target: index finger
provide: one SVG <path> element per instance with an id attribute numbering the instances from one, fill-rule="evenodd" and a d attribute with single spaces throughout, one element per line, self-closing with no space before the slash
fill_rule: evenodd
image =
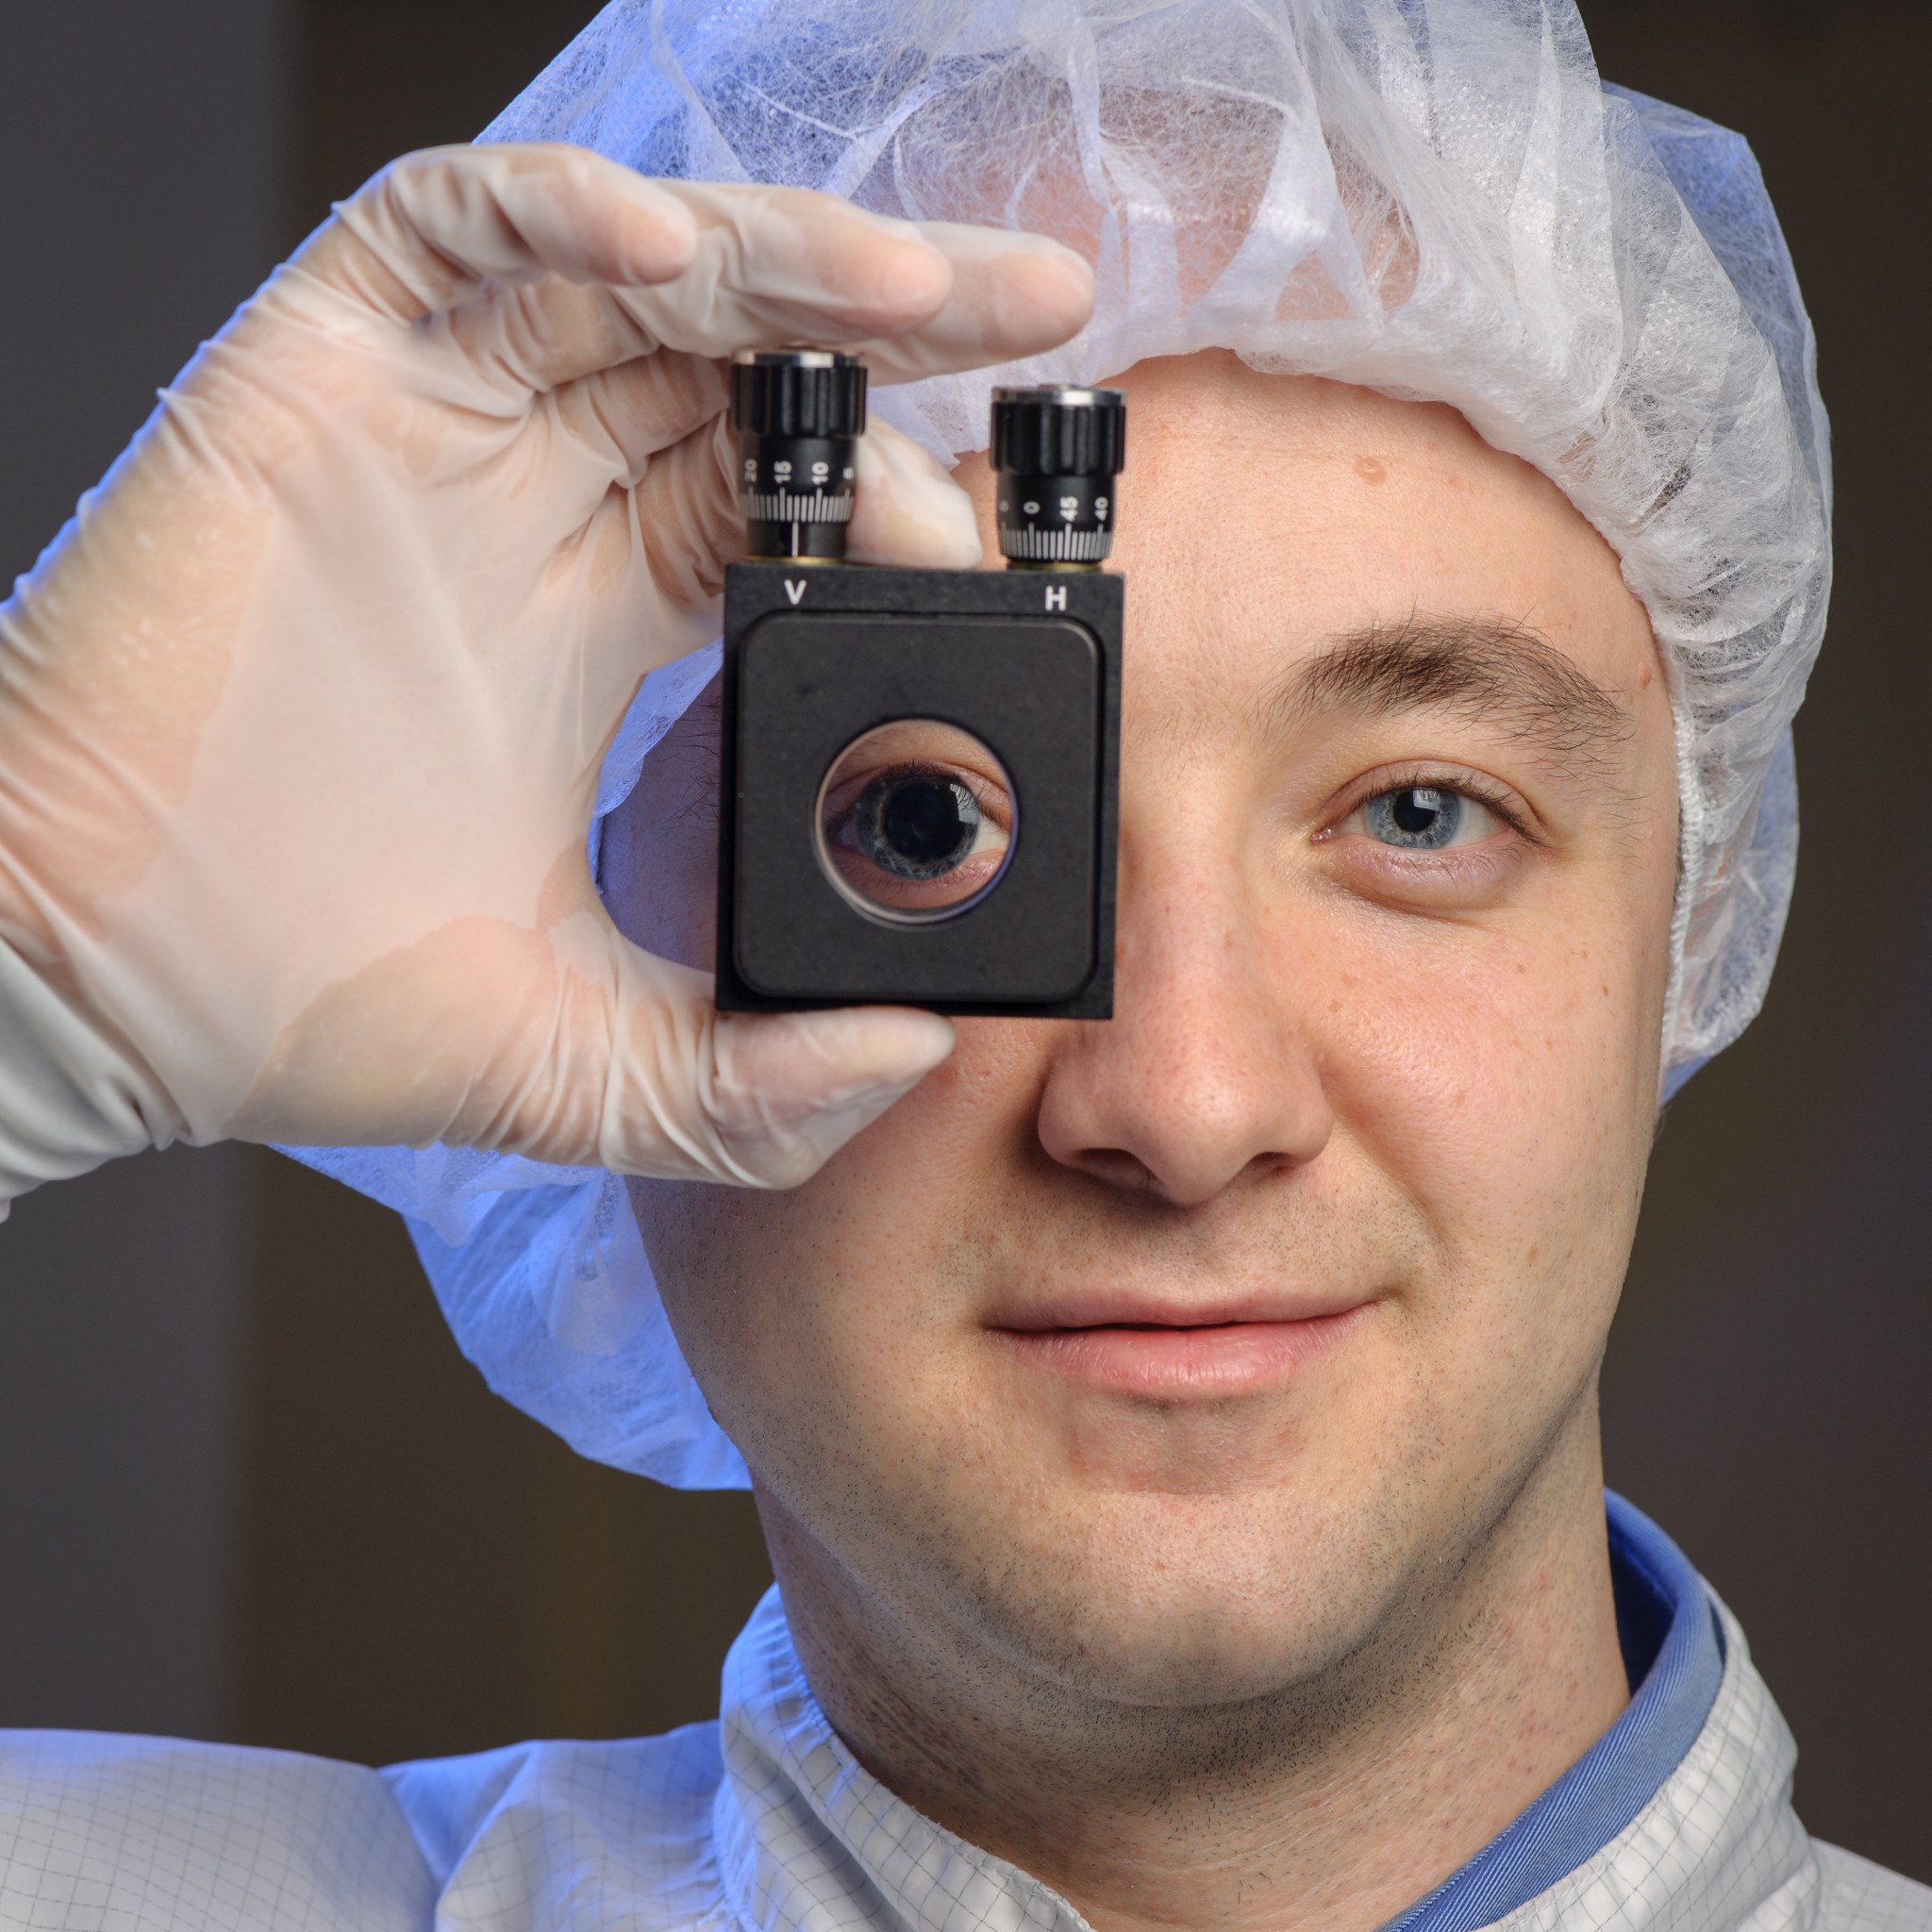
<path id="1" fill-rule="evenodd" d="M 953 291 L 934 319 L 902 334 L 879 338 L 864 345 L 874 378 L 882 383 L 901 383 L 988 366 L 1042 353 L 1070 340 L 1091 321 L 1095 298 L 1094 274 L 1086 260 L 1073 250 L 1045 238 L 1014 231 L 951 224 L 920 224 L 917 232 L 947 257 L 954 269 Z"/>
<path id="2" fill-rule="evenodd" d="M 650 180 L 589 150 L 556 143 L 428 150 L 395 162 L 342 207 L 297 256 L 299 267 L 398 322 L 435 314 L 469 354 L 485 356 L 534 390 L 551 389 L 661 347 L 715 358 L 741 348 L 807 341 L 868 349 L 881 380 L 896 382 L 1011 359 L 1056 346 L 1081 328 L 1092 308 L 1092 274 L 1074 252 L 1041 236 L 951 224 L 916 224 L 870 213 L 830 195 L 804 189 Z"/>
<path id="3" fill-rule="evenodd" d="M 894 382 L 1009 360 L 1056 346 L 1076 333 L 1091 313 L 1094 279 L 1084 258 L 1057 241 L 1027 233 L 954 224 L 907 222 L 874 214 L 813 190 L 664 181 L 656 184 L 690 209 L 698 236 L 690 267 L 657 287 L 613 291 L 612 299 L 664 347 L 709 356 L 799 341 L 865 348 L 880 380 Z"/>

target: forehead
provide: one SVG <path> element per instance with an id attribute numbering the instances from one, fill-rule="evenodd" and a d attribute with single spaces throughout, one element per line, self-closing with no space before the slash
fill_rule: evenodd
<path id="1" fill-rule="evenodd" d="M 1615 554 L 1544 475 L 1484 442 L 1455 409 L 1315 378 L 1260 374 L 1219 350 L 1141 363 L 1115 381 L 1129 396 L 1129 437 L 1115 563 L 1133 577 L 1137 641 L 1152 642 L 1195 691 L 1232 694 L 1349 632 L 1424 616 L 1493 618 L 1532 627 L 1606 688 L 1628 687 L 1656 658 L 1644 608 L 1624 584 Z M 959 478 L 990 508 L 991 481 L 980 458 L 962 463 Z"/>

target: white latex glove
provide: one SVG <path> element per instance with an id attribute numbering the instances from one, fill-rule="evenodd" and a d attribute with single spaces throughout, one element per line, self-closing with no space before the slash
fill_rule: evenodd
<path id="1" fill-rule="evenodd" d="M 0 616 L 0 1199 L 171 1139 L 474 1145 L 623 1172 L 784 1186 L 800 1180 L 946 1056 L 953 1034 L 939 1017 L 891 1009 L 749 1019 L 717 1016 L 707 979 L 630 946 L 595 898 L 583 849 L 601 758 L 644 673 L 716 636 L 724 561 L 742 548 L 724 410 L 730 351 L 796 341 L 865 347 L 878 382 L 996 362 L 1055 345 L 1085 323 L 1092 293 L 1086 265 L 1058 244 L 1002 232 L 883 221 L 806 192 L 652 182 L 576 148 L 527 146 L 437 151 L 399 161 L 346 205 L 199 356 Z M 863 441 L 855 558 L 967 566 L 980 552 L 966 500 L 922 452 L 878 426 Z"/>

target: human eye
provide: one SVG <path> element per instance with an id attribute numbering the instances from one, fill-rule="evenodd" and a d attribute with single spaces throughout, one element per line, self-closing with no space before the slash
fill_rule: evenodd
<path id="1" fill-rule="evenodd" d="M 820 798 L 820 849 L 836 884 L 865 908 L 890 918 L 919 922 L 963 910 L 996 880 L 1008 860 L 1015 831 L 1015 805 L 999 762 L 972 736 L 933 721 L 907 721 L 869 734 L 847 750 L 830 772 Z"/>
<path id="2" fill-rule="evenodd" d="M 1496 812 L 1477 798 L 1446 784 L 1408 784 L 1373 794 L 1336 830 L 1352 831 L 1396 850 L 1424 854 L 1444 852 L 1481 843 L 1507 827 Z"/>
<path id="3" fill-rule="evenodd" d="M 1315 841 L 1371 895 L 1428 904 L 1465 905 L 1501 888 L 1542 843 L 1531 808 L 1507 788 L 1474 772 L 1421 765 L 1371 772 L 1357 781 Z"/>

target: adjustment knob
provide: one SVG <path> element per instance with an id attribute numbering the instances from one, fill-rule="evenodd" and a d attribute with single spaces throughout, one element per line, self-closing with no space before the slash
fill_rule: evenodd
<path id="1" fill-rule="evenodd" d="M 748 552 L 753 558 L 841 559 L 853 507 L 856 444 L 866 425 L 867 370 L 858 356 L 803 348 L 742 351 L 733 358 L 730 421 L 737 437 L 738 483 L 748 528 Z"/>
<path id="2" fill-rule="evenodd" d="M 1009 565 L 1096 568 L 1110 553 L 1117 504 L 1117 478 L 1125 459 L 1126 398 L 1119 391 L 1046 387 L 994 390 L 990 458 L 997 478 L 999 541 Z"/>

